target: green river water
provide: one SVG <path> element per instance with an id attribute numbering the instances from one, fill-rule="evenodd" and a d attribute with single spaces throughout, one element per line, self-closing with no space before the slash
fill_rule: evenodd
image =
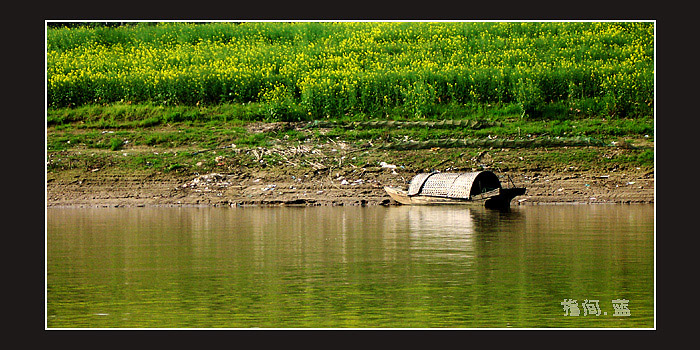
<path id="1" fill-rule="evenodd" d="M 46 328 L 551 328 L 654 328 L 655 282 L 654 205 L 532 205 L 514 207 L 507 212 L 460 206 L 220 208 L 49 208 L 46 212 Z"/>

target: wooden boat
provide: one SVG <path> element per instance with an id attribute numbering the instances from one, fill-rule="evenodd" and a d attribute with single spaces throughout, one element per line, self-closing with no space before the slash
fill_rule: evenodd
<path id="1" fill-rule="evenodd" d="M 419 174 L 412 179 L 408 191 L 392 187 L 385 187 L 385 191 L 398 203 L 406 205 L 434 205 L 457 204 L 476 204 L 483 205 L 489 208 L 508 208 L 512 199 L 517 196 L 522 195 L 526 192 L 526 188 L 503 188 L 497 176 L 489 171 L 465 173 L 440 173 L 436 172 Z"/>

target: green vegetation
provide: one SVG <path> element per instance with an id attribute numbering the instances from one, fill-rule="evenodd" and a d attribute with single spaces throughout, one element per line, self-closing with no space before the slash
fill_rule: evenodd
<path id="1" fill-rule="evenodd" d="M 124 144 L 124 141 L 118 138 L 114 138 L 110 140 L 110 148 L 113 152 L 122 148 Z"/>
<path id="2" fill-rule="evenodd" d="M 380 149 L 383 145 L 417 141 L 442 147 L 446 140 L 461 140 L 463 147 L 453 151 L 457 154 L 479 154 L 479 148 L 507 148 L 502 153 L 512 167 L 528 168 L 534 164 L 583 164 L 601 170 L 613 165 L 653 167 L 654 115 L 654 24 L 646 22 L 624 23 L 534 23 L 378 22 L 360 23 L 137 23 L 114 27 L 98 26 L 47 28 L 47 167 L 49 171 L 78 168 L 91 169 L 109 166 L 170 172 L 214 170 L 219 153 L 198 151 L 236 145 L 237 150 L 344 142 L 352 147 Z M 384 148 L 390 156 L 426 168 L 457 156 L 450 151 L 432 155 L 423 150 L 408 154 Z M 565 149 L 565 144 L 541 143 L 555 152 L 509 148 L 531 141 L 559 139 L 570 140 L 590 139 L 592 147 Z M 283 163 L 266 155 L 261 160 L 238 157 L 236 165 L 253 167 Z M 362 166 L 385 159 L 357 154 L 353 165 Z M 626 146 L 613 155 L 609 151 L 613 142 Z M 530 163 L 518 159 L 525 152 Z M 285 122 L 272 128 L 259 126 Z"/>
<path id="3" fill-rule="evenodd" d="M 453 23 L 372 22 L 344 23 L 218 23 L 196 24 L 175 23 L 127 25 L 115 28 L 50 28 L 47 33 L 48 102 L 51 108 L 120 102 L 133 103 L 151 103 L 164 106 L 261 103 L 251 116 L 285 121 L 354 115 L 366 118 L 429 117 L 435 115 L 452 118 L 496 105 L 511 114 L 560 119 L 593 116 L 639 117 L 653 115 L 653 23 L 644 22 L 632 23 L 535 23 Z"/>

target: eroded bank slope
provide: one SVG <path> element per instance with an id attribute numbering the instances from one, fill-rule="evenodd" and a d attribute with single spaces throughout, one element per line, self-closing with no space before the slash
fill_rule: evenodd
<path id="1" fill-rule="evenodd" d="M 498 174 L 504 187 L 515 185 L 527 188 L 527 193 L 513 200 L 512 205 L 552 203 L 654 203 L 654 170 L 647 167 L 583 160 L 564 163 L 558 161 L 565 152 L 587 152 L 580 149 L 430 149 L 403 151 L 380 150 L 375 148 L 359 148 L 337 143 L 310 146 L 296 154 L 289 151 L 290 147 L 234 149 L 223 149 L 206 151 L 216 162 L 209 167 L 197 157 L 204 154 L 193 155 L 191 161 L 168 171 L 144 168 L 136 169 L 120 166 L 118 162 L 103 162 L 100 167 L 89 164 L 47 172 L 46 203 L 48 207 L 65 206 L 153 206 L 191 205 L 222 206 L 249 205 L 396 205 L 385 192 L 383 186 L 405 187 L 415 174 L 426 171 L 469 171 L 488 169 Z M 587 151 L 605 158 L 624 157 L 625 149 L 591 148 Z M 154 151 L 149 149 L 134 149 L 118 154 L 124 158 Z"/>

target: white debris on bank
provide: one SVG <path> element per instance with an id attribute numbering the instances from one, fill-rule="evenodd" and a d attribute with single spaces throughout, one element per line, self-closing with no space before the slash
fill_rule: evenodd
<path id="1" fill-rule="evenodd" d="M 396 169 L 397 167 L 397 166 L 393 164 L 389 164 L 385 162 L 381 161 L 383 162 L 380 162 L 380 166 L 383 168 L 392 169 Z"/>
<path id="2" fill-rule="evenodd" d="M 186 183 L 181 186 L 183 188 L 188 188 L 198 192 L 203 192 L 214 191 L 223 189 L 227 187 L 232 184 L 228 180 L 230 176 L 217 173 L 211 173 L 209 174 L 201 175 Z"/>

